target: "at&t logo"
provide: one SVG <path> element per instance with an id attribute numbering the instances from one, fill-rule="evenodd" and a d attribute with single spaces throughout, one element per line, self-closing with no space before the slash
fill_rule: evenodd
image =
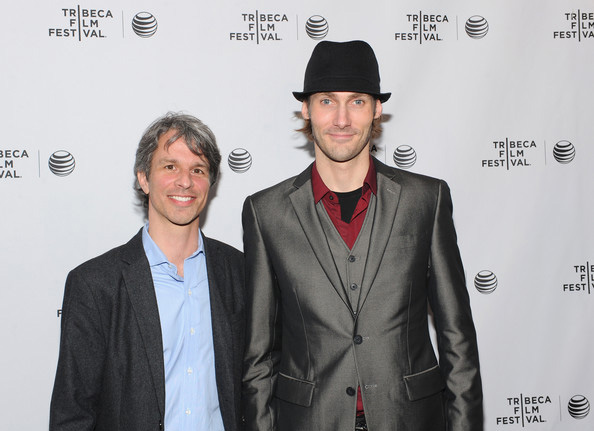
<path id="1" fill-rule="evenodd" d="M 329 30 L 329 26 L 327 20 L 323 17 L 318 15 L 314 15 L 309 18 L 306 23 L 305 27 L 306 33 L 311 39 L 318 40 L 322 39 L 328 34 Z"/>
<path id="2" fill-rule="evenodd" d="M 156 18 L 152 14 L 148 12 L 138 12 L 134 17 L 132 21 L 132 28 L 135 34 L 143 38 L 148 38 L 152 36 L 156 33 L 158 25 Z"/>
<path id="3" fill-rule="evenodd" d="M 73 155 L 67 151 L 63 150 L 58 150 L 51 155 L 48 161 L 48 166 L 51 172 L 57 176 L 63 177 L 70 175 L 74 171 L 75 167 L 75 160 Z"/>
<path id="4" fill-rule="evenodd" d="M 410 146 L 406 145 L 401 145 L 395 149 L 393 156 L 393 160 L 397 167 L 404 169 L 410 168 L 416 163 L 417 157 L 416 151 Z"/>
<path id="5" fill-rule="evenodd" d="M 579 395 L 574 395 L 570 400 L 568 404 L 568 411 L 571 416 L 575 419 L 584 419 L 589 414 L 590 410 L 590 404 L 588 400 L 585 396 Z"/>
<path id="6" fill-rule="evenodd" d="M 231 152 L 228 158 L 228 164 L 232 171 L 238 173 L 242 173 L 247 172 L 250 168 L 252 164 L 252 157 L 248 151 L 242 148 L 237 148 Z"/>
<path id="7" fill-rule="evenodd" d="M 465 30 L 468 36 L 474 39 L 480 39 L 486 36 L 487 32 L 488 34 L 489 26 L 487 20 L 481 16 L 476 15 L 469 18 L 466 22 L 465 26 Z"/>
<path id="8" fill-rule="evenodd" d="M 487 294 L 494 292 L 498 285 L 498 280 L 496 276 L 492 271 L 486 270 L 482 270 L 475 276 L 474 281 L 474 286 L 480 293 Z"/>
<path id="9" fill-rule="evenodd" d="M 568 164 L 572 162 L 575 158 L 576 152 L 574 145 L 570 142 L 565 140 L 563 140 L 554 145 L 553 152 L 553 156 L 556 161 L 561 164 Z"/>

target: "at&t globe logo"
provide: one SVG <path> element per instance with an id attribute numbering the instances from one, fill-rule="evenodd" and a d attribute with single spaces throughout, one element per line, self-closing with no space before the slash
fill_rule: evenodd
<path id="1" fill-rule="evenodd" d="M 310 17 L 307 21 L 305 26 L 307 35 L 312 39 L 317 40 L 323 39 L 327 35 L 329 30 L 329 26 L 327 21 L 323 16 L 315 15 Z"/>
<path id="2" fill-rule="evenodd" d="M 485 294 L 489 294 L 493 292 L 497 288 L 498 282 L 497 278 L 493 272 L 488 270 L 482 270 L 475 276 L 474 283 L 476 289 L 481 293 Z"/>
<path id="3" fill-rule="evenodd" d="M 48 162 L 48 166 L 51 172 L 57 176 L 63 177 L 70 175 L 74 171 L 75 167 L 75 160 L 72 154 L 67 151 L 63 150 L 58 150 L 51 155 Z"/>
<path id="4" fill-rule="evenodd" d="M 138 12 L 134 17 L 132 21 L 132 28 L 136 35 L 143 38 L 147 38 L 152 36 L 156 33 L 158 25 L 155 17 L 151 13 L 147 12 Z"/>
<path id="5" fill-rule="evenodd" d="M 231 170 L 237 173 L 243 173 L 249 170 L 252 164 L 252 157 L 250 153 L 246 150 L 242 148 L 237 148 L 231 152 L 228 158 L 228 163 Z"/>
<path id="6" fill-rule="evenodd" d="M 417 159 L 417 155 L 415 151 L 411 146 L 405 145 L 401 145 L 394 150 L 393 159 L 394 163 L 400 168 L 407 169 L 411 167 L 415 164 Z"/>
<path id="7" fill-rule="evenodd" d="M 487 20 L 481 16 L 475 15 L 468 19 L 465 25 L 465 30 L 468 36 L 475 39 L 480 39 L 484 37 L 488 33 L 489 27 Z"/>
<path id="8" fill-rule="evenodd" d="M 574 395 L 570 400 L 568 404 L 568 411 L 571 416 L 575 419 L 583 419 L 589 414 L 590 410 L 590 404 L 588 400 L 584 396 L 580 395 Z"/>
<path id="9" fill-rule="evenodd" d="M 568 141 L 563 140 L 554 145 L 553 152 L 553 156 L 557 162 L 563 164 L 567 164 L 573 161 L 575 157 L 576 153 L 575 147 L 572 143 Z"/>

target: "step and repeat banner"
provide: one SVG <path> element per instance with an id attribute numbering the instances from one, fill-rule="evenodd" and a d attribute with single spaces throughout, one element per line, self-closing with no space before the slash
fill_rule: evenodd
<path id="1" fill-rule="evenodd" d="M 222 173 L 201 223 L 206 234 L 242 249 L 241 207 L 246 196 L 296 174 L 313 160 L 313 148 L 300 133 L 299 104 L 290 93 L 302 89 L 305 66 L 316 42 L 364 39 L 374 47 L 380 66 L 383 90 L 394 94 L 384 107 L 383 135 L 373 142 L 372 153 L 388 165 L 445 179 L 452 189 L 455 219 L 479 340 L 484 389 L 486 430 L 594 430 L 594 339 L 594 227 L 592 222 L 594 170 L 594 0 L 488 0 L 480 2 L 456 0 L 299 1 L 105 0 L 49 0 L 41 2 L 13 2 L 3 5 L 0 17 L 0 121 L 3 138 L 0 144 L 0 339 L 0 396 L 3 430 L 46 430 L 49 404 L 57 358 L 63 285 L 68 271 L 82 262 L 128 240 L 145 223 L 132 189 L 134 152 L 145 127 L 169 110 L 194 114 L 213 129 L 223 155 Z"/>

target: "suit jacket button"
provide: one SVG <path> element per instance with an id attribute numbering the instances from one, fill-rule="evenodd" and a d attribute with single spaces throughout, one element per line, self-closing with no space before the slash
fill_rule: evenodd
<path id="1" fill-rule="evenodd" d="M 363 339 L 361 335 L 356 335 L 353 340 L 355 344 L 359 344 L 358 345 L 362 343 L 363 341 Z"/>
<path id="2" fill-rule="evenodd" d="M 356 394 L 356 390 L 352 387 L 347 387 L 346 390 L 347 395 L 352 396 L 354 396 Z"/>

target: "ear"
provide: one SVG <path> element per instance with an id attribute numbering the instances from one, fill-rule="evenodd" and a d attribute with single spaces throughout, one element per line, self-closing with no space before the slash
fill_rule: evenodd
<path id="1" fill-rule="evenodd" d="M 307 101 L 303 101 L 301 111 L 303 119 L 308 120 L 310 119 L 308 107 L 308 103 Z"/>
<path id="2" fill-rule="evenodd" d="M 378 119 L 382 114 L 383 110 L 382 103 L 378 100 L 376 99 L 375 103 L 376 102 L 374 119 Z"/>
<path id="3" fill-rule="evenodd" d="M 149 193 L 149 189 L 148 180 L 145 172 L 138 172 L 137 175 L 137 179 L 140 186 L 144 192 L 144 193 L 148 195 Z"/>

